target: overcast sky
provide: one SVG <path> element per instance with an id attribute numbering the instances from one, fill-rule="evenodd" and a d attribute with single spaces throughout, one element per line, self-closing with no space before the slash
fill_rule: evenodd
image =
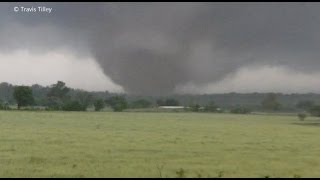
<path id="1" fill-rule="evenodd" d="M 14 84 L 33 84 L 50 85 L 59 80 L 65 81 L 70 87 L 96 91 L 124 92 L 138 94 L 201 93 L 257 92 L 309 93 L 308 92 L 320 93 L 320 3 L 168 3 L 56 3 L 2 3 L 0 5 L 0 82 L 8 82 Z M 41 12 L 38 7 L 53 8 Z"/>

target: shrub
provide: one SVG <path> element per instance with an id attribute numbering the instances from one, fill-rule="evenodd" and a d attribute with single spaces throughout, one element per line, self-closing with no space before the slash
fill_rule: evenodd
<path id="1" fill-rule="evenodd" d="M 304 113 L 300 113 L 299 112 L 298 117 L 300 121 L 304 121 L 307 116 L 308 115 Z"/>
<path id="2" fill-rule="evenodd" d="M 1 99 L 0 102 L 0 110 L 11 110 L 11 109 L 8 103 L 4 103 Z"/>
<path id="3" fill-rule="evenodd" d="M 78 102 L 79 101 L 71 101 L 69 102 L 68 102 L 63 105 L 62 110 L 67 111 L 86 111 L 86 107 Z"/>
<path id="4" fill-rule="evenodd" d="M 185 170 L 182 168 L 180 168 L 177 172 L 176 170 L 177 177 L 180 178 L 185 178 Z"/>
<path id="5" fill-rule="evenodd" d="M 125 97 L 119 96 L 113 96 L 115 97 L 110 97 L 110 98 L 106 100 L 106 104 L 107 104 L 114 110 L 112 111 L 119 112 L 120 112 L 127 108 L 128 105 L 126 100 Z"/>
<path id="6" fill-rule="evenodd" d="M 97 99 L 97 101 L 96 99 L 94 103 L 95 111 L 99 111 L 104 108 L 104 101 L 101 99 Z"/>

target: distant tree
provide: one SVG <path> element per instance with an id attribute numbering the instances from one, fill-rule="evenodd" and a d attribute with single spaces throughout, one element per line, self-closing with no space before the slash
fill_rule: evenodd
<path id="1" fill-rule="evenodd" d="M 13 95 L 14 90 L 14 86 L 8 83 L 4 82 L 2 83 L 0 83 L 0 98 L 4 101 L 9 103 L 14 104 L 14 100 L 15 102 Z"/>
<path id="2" fill-rule="evenodd" d="M 95 111 L 99 111 L 104 108 L 104 104 L 105 105 L 103 100 L 101 99 L 96 99 L 94 102 Z"/>
<path id="3" fill-rule="evenodd" d="M 70 90 L 63 81 L 59 81 L 55 84 L 51 85 L 50 89 L 47 95 L 47 106 L 51 109 L 58 110 L 62 108 L 63 104 L 69 101 L 69 97 L 67 95 Z"/>
<path id="4" fill-rule="evenodd" d="M 35 104 L 38 106 L 46 106 L 48 102 L 47 93 L 48 95 L 49 87 L 44 87 L 40 85 L 36 84 L 32 85 L 31 87 L 35 101 Z"/>
<path id="5" fill-rule="evenodd" d="M 300 121 L 304 121 L 304 120 L 307 116 L 308 115 L 304 113 L 300 113 L 299 112 L 298 117 Z"/>
<path id="6" fill-rule="evenodd" d="M 0 110 L 10 110 L 9 104 L 8 103 L 3 101 L 3 100 L 0 99 Z"/>
<path id="7" fill-rule="evenodd" d="M 64 82 L 60 81 L 56 82 L 58 83 L 52 85 L 48 94 L 46 95 L 49 97 L 57 97 L 61 99 L 65 98 L 67 94 L 70 90 L 66 85 Z"/>
<path id="8" fill-rule="evenodd" d="M 93 96 L 89 93 L 85 91 L 79 91 L 81 92 L 77 92 L 74 98 L 76 102 L 77 100 L 81 105 L 81 106 L 86 108 L 93 103 Z"/>
<path id="9" fill-rule="evenodd" d="M 216 106 L 214 101 L 212 101 L 208 103 L 204 108 L 205 111 L 208 112 L 216 112 L 218 107 L 217 108 L 217 104 Z"/>
<path id="10" fill-rule="evenodd" d="M 281 105 L 278 101 L 276 96 L 277 95 L 273 93 L 269 93 L 264 99 L 262 102 L 263 109 L 264 108 L 268 110 L 272 110 L 275 111 L 280 109 Z"/>
<path id="11" fill-rule="evenodd" d="M 152 103 L 144 99 L 138 99 L 140 100 L 133 101 L 130 105 L 131 108 L 147 108 L 151 106 L 152 104 Z"/>
<path id="12" fill-rule="evenodd" d="M 320 117 L 320 105 L 315 105 L 310 108 L 310 113 L 311 115 Z"/>
<path id="13" fill-rule="evenodd" d="M 105 101 L 107 105 L 108 104 L 115 112 L 120 112 L 127 108 L 128 105 L 126 100 L 125 97 L 121 96 L 115 96 L 111 97 Z"/>
<path id="14" fill-rule="evenodd" d="M 13 95 L 17 103 L 17 106 L 19 110 L 22 106 L 26 106 L 31 105 L 34 103 L 34 100 L 31 88 L 27 86 L 18 86 L 14 88 L 14 92 Z"/>
<path id="15" fill-rule="evenodd" d="M 306 100 L 304 101 L 299 101 L 296 105 L 297 108 L 302 109 L 306 111 L 308 111 L 315 105 L 314 101 Z"/>

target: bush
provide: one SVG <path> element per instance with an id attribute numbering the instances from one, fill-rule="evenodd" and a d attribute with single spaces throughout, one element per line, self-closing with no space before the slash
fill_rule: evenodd
<path id="1" fill-rule="evenodd" d="M 106 104 L 107 104 L 114 110 L 112 111 L 119 112 L 120 112 L 127 108 L 128 105 L 126 100 L 125 97 L 119 96 L 116 96 L 112 97 L 106 100 Z"/>
<path id="2" fill-rule="evenodd" d="M 300 113 L 299 112 L 298 117 L 300 121 L 304 121 L 307 116 L 308 115 L 304 113 Z"/>
<path id="3" fill-rule="evenodd" d="M 46 106 L 47 106 L 46 110 L 61 110 L 64 104 L 62 100 L 56 97 L 48 97 L 46 102 Z"/>
<path id="4" fill-rule="evenodd" d="M 96 99 L 94 103 L 95 111 L 99 111 L 104 108 L 104 101 L 101 99 L 97 99 L 97 101 Z"/>
<path id="5" fill-rule="evenodd" d="M 85 106 L 81 104 L 77 101 L 73 101 L 65 103 L 62 107 L 62 110 L 67 111 L 86 111 L 86 106 Z"/>
<path id="6" fill-rule="evenodd" d="M 186 176 L 185 177 L 186 171 L 182 168 L 180 168 L 177 172 L 176 170 L 177 178 L 185 178 Z"/>
<path id="7" fill-rule="evenodd" d="M 0 110 L 11 110 L 11 109 L 8 103 L 3 103 L 2 99 L 1 101 L 0 99 Z"/>

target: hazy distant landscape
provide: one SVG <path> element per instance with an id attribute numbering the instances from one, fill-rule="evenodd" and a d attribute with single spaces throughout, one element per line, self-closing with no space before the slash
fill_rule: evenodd
<path id="1" fill-rule="evenodd" d="M 289 94 L 283 93 L 236 93 L 214 94 L 175 94 L 164 96 L 136 95 L 121 93 L 117 93 L 105 91 L 88 91 L 70 88 L 65 84 L 65 87 L 70 89 L 66 95 L 69 99 L 69 101 L 78 101 L 86 106 L 86 110 L 90 111 L 94 110 L 94 102 L 98 99 L 104 101 L 113 96 L 121 96 L 125 98 L 127 102 L 127 106 L 123 111 L 136 111 L 156 109 L 159 112 L 159 101 L 166 101 L 167 99 L 175 100 L 172 105 L 175 105 L 188 107 L 196 105 L 199 105 L 199 108 L 207 105 L 210 103 L 214 103 L 216 107 L 214 108 L 220 108 L 227 112 L 237 107 L 241 107 L 249 109 L 251 111 L 277 113 L 297 113 L 306 111 L 313 105 L 320 104 L 320 94 L 312 93 L 305 94 L 301 93 L 293 93 Z M 52 86 L 58 84 L 54 84 L 51 86 L 43 86 L 37 84 L 30 86 L 33 93 L 34 100 L 31 105 L 35 108 L 46 107 L 50 107 L 50 98 L 48 98 L 48 94 L 52 88 Z M 14 88 L 18 86 L 7 83 L 0 83 L 0 99 L 2 104 L 7 104 L 14 109 L 16 109 L 17 103 L 13 95 L 14 93 Z M 274 94 L 276 103 L 280 103 L 278 109 L 274 110 L 272 108 L 264 107 L 263 102 L 270 94 Z M 108 105 L 106 104 L 104 109 L 108 111 Z M 109 106 L 109 111 L 113 111 L 112 110 Z M 305 107 L 303 103 L 307 103 Z"/>
<path id="2" fill-rule="evenodd" d="M 125 3 L 109 2 L 0 2 L 0 13 L 0 177 L 44 178 L 49 177 L 59 178 L 122 177 L 180 178 L 189 177 L 207 178 L 240 177 L 281 178 L 320 177 L 320 146 L 317 138 L 320 134 L 320 52 L 320 4 L 309 2 L 244 2 L 240 3 L 214 2 L 129 2 Z"/>

